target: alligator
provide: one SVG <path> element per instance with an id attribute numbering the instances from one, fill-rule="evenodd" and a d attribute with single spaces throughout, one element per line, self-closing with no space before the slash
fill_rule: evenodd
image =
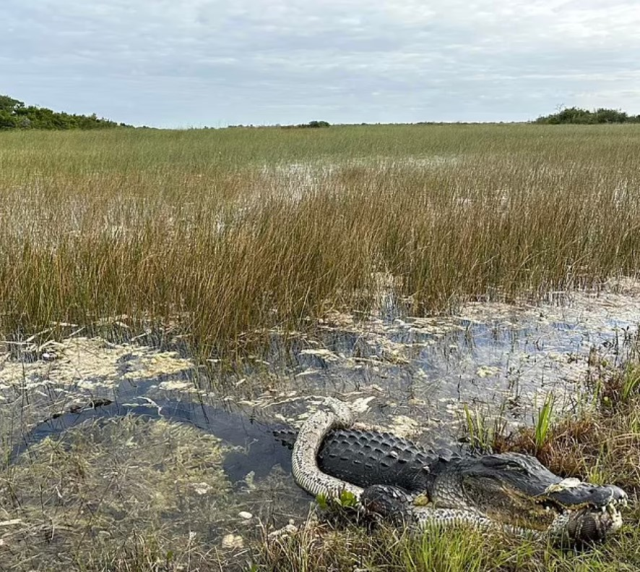
<path id="1" fill-rule="evenodd" d="M 620 507 L 626 506 L 628 497 L 622 489 L 613 485 L 601 486 L 585 483 L 573 478 L 563 479 L 547 469 L 534 457 L 516 453 L 481 455 L 434 454 L 409 441 L 387 433 L 353 429 L 353 413 L 347 404 L 328 398 L 332 412 L 318 411 L 307 420 L 299 432 L 293 450 L 292 471 L 297 484 L 312 494 L 338 498 L 345 492 L 354 497 L 365 511 L 421 528 L 428 526 L 447 526 L 464 524 L 482 528 L 501 528 L 507 532 L 578 544 L 600 541 L 620 529 L 622 522 Z"/>
<path id="2" fill-rule="evenodd" d="M 248 419 L 241 415 L 195 403 L 173 402 L 151 402 L 154 407 L 125 405 L 104 400 L 62 412 L 35 427 L 22 443 L 15 446 L 11 456 L 11 463 L 34 442 L 91 418 L 106 418 L 128 414 L 167 418 L 192 424 L 211 432 L 232 444 L 245 445 L 254 443 L 245 453 L 231 453 L 225 460 L 225 470 L 232 480 L 240 480 L 251 470 L 259 477 L 266 475 L 276 463 L 287 470 L 291 467 L 296 482 L 309 494 L 335 497 L 346 491 L 354 496 L 362 510 L 375 517 L 420 528 L 428 525 L 445 526 L 465 524 L 485 528 L 501 528 L 513 534 L 529 534 L 577 544 L 602 540 L 619 529 L 622 523 L 620 507 L 627 504 L 627 495 L 619 487 L 593 485 L 574 479 L 564 479 L 552 473 L 534 457 L 515 453 L 480 455 L 458 453 L 445 449 L 433 451 L 390 433 L 354 428 L 352 411 L 342 402 L 329 400 L 332 413 L 321 410 L 311 415 L 298 433 L 290 427 Z"/>

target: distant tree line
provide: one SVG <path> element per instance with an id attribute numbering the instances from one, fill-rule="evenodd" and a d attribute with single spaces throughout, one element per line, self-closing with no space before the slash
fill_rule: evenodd
<path id="1" fill-rule="evenodd" d="M 229 125 L 228 128 L 234 128 L 267 129 L 277 128 L 284 129 L 313 128 L 323 128 L 332 126 L 328 121 L 310 121 L 309 123 L 301 124 L 282 125 L 280 124 L 255 126 L 251 124 L 247 125 L 240 124 L 236 125 Z"/>
<path id="2" fill-rule="evenodd" d="M 596 124 L 619 123 L 640 123 L 640 115 L 633 116 L 619 110 L 601 108 L 591 111 L 575 107 L 565 108 L 556 113 L 540 117 L 535 120 L 535 123 L 544 124 Z"/>
<path id="3" fill-rule="evenodd" d="M 70 114 L 62 112 L 56 112 L 49 109 L 35 106 L 27 106 L 22 102 L 5 95 L 0 95 L 0 130 L 29 129 L 57 130 L 80 129 L 97 129 L 121 127 L 130 127 L 123 123 L 118 123 L 102 118 L 98 118 L 96 114 L 90 116 Z"/>
<path id="4" fill-rule="evenodd" d="M 330 123 L 326 121 L 319 121 L 315 120 L 306 124 L 290 125 L 281 126 L 284 128 L 321 128 L 330 127 Z"/>

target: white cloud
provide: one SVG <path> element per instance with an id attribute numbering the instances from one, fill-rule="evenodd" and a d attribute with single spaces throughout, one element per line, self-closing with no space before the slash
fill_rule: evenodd
<path id="1" fill-rule="evenodd" d="M 95 111 L 122 121 L 162 125 L 298 122 L 320 117 L 332 121 L 380 121 L 525 119 L 553 110 L 558 103 L 620 107 L 640 113 L 638 62 L 640 54 L 640 11 L 634 1 L 567 0 L 440 0 L 434 1 L 296 0 L 3 0 L 0 11 L 4 32 L 0 37 L 0 64 L 3 68 L 2 92 L 38 104 L 80 112 Z"/>

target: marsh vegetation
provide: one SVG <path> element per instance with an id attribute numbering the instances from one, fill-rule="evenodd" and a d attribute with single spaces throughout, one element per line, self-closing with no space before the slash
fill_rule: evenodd
<path id="1" fill-rule="evenodd" d="M 374 303 L 382 281 L 414 316 L 447 310 L 468 299 L 513 299 L 516 295 L 541 296 L 553 289 L 596 287 L 608 275 L 636 273 L 640 256 L 640 204 L 637 200 L 640 132 L 636 126 L 586 127 L 522 126 L 338 127 L 327 130 L 251 130 L 164 132 L 3 133 L 0 150 L 0 188 L 4 199 L 0 213 L 0 328 L 8 335 L 36 332 L 57 323 L 89 324 L 118 315 L 125 321 L 180 328 L 200 356 L 239 348 L 272 327 L 290 331 L 308 328 L 330 308 L 365 310 Z"/>
<path id="2" fill-rule="evenodd" d="M 0 134 L 0 319 L 3 362 L 0 374 L 3 448 L 10 452 L 18 435 L 32 427 L 45 400 L 58 406 L 79 389 L 97 395 L 108 387 L 91 388 L 89 372 L 56 378 L 68 337 L 102 337 L 123 363 L 133 363 L 124 344 L 179 350 L 194 371 L 203 371 L 192 381 L 210 397 L 259 401 L 263 392 L 282 402 L 295 390 L 304 391 L 309 377 L 278 376 L 262 364 L 314 349 L 313 359 L 326 362 L 340 352 L 320 353 L 317 341 L 330 323 L 426 319 L 458 312 L 470 303 L 530 304 L 557 299 L 559 292 L 596 292 L 637 276 L 640 265 L 640 126 L 455 125 L 338 127 L 327 129 L 181 131 L 9 132 Z M 261 570 L 513 570 L 638 569 L 637 503 L 625 516 L 628 523 L 621 536 L 594 550 L 573 554 L 527 542 L 459 532 L 429 533 L 422 540 L 382 528 L 368 535 L 354 527 L 310 521 L 282 535 L 272 535 L 268 519 L 241 543 L 237 531 L 222 526 L 225 502 L 235 519 L 241 506 L 229 498 L 231 485 L 215 468 L 223 446 L 170 425 L 139 425 L 130 420 L 120 427 L 76 429 L 70 445 L 43 442 L 19 462 L 3 468 L 0 510 L 0 564 L 10 570 L 54 570 L 37 554 L 57 555 L 56 566 L 84 570 L 213 570 L 234 567 Z M 637 499 L 640 477 L 637 369 L 620 372 L 621 361 L 593 353 L 575 413 L 547 405 L 534 433 L 487 431 L 493 422 L 470 410 L 468 428 L 494 448 L 515 448 L 538 454 L 555 472 L 620 485 Z M 395 374 L 414 375 L 404 354 L 378 336 L 375 342 L 386 356 L 366 370 L 384 392 Z M 204 483 L 217 493 L 198 502 L 180 492 Z M 225 547 L 202 532 L 208 527 L 226 532 Z M 633 361 L 634 332 L 625 330 L 626 359 Z M 158 487 L 156 497 L 134 487 L 137 481 Z M 354 341 L 352 363 L 367 362 Z M 142 453 L 174 460 L 157 466 Z M 245 363 L 251 362 L 253 386 L 246 381 Z M 125 376 L 117 367 L 104 376 Z M 239 371 L 232 383 L 222 374 Z M 412 387 L 411 401 L 421 402 Z"/>

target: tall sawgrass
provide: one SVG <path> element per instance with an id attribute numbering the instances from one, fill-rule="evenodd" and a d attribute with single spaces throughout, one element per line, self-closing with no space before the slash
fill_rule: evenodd
<path id="1" fill-rule="evenodd" d="M 391 284 L 404 311 L 419 314 L 447 311 L 468 299 L 537 297 L 552 289 L 595 286 L 611 275 L 637 273 L 640 260 L 640 204 L 635 197 L 640 180 L 640 127 L 476 126 L 333 127 L 325 130 L 122 131 L 82 133 L 9 133 L 0 135 L 0 329 L 7 336 L 32 333 L 59 323 L 89 325 L 109 317 L 135 325 L 178 328 L 204 354 L 243 348 L 246 343 L 268 343 L 268 330 L 308 328 L 329 309 L 374 309 L 380 283 Z"/>

